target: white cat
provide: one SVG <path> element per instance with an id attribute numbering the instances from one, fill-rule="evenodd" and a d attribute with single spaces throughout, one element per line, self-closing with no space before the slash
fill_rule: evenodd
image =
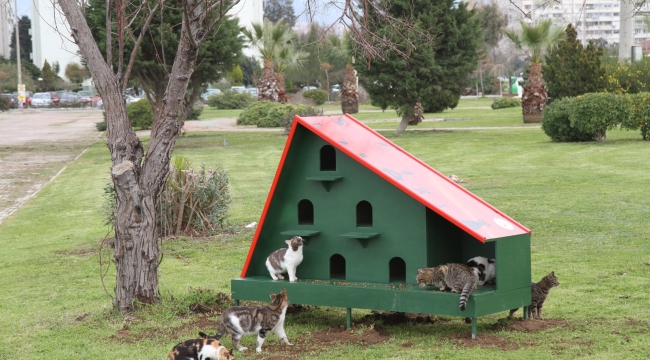
<path id="1" fill-rule="evenodd" d="M 273 280 L 284 279 L 282 274 L 287 273 L 289 277 L 290 282 L 294 282 L 297 280 L 296 273 L 296 269 L 303 259 L 303 238 L 296 236 L 289 240 L 285 241 L 290 247 L 277 250 L 272 253 L 268 256 L 265 264 Z"/>
<path id="2" fill-rule="evenodd" d="M 471 267 L 479 282 L 478 284 L 481 286 L 488 283 L 494 283 L 496 274 L 495 267 L 495 259 L 490 259 L 481 256 L 477 256 L 468 260 L 466 264 Z"/>

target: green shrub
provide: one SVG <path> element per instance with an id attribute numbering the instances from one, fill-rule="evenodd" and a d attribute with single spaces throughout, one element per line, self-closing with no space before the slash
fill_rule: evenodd
<path id="1" fill-rule="evenodd" d="M 626 96 L 629 112 L 629 117 L 621 122 L 621 128 L 629 130 L 635 130 L 640 129 L 643 140 L 650 140 L 650 93 L 646 92 L 641 93 L 624 95 Z"/>
<path id="2" fill-rule="evenodd" d="M 197 171 L 186 157 L 178 156 L 171 159 L 170 172 L 161 196 L 161 211 L 159 221 L 162 233 L 171 235 L 198 233 L 206 235 L 222 228 L 228 216 L 230 201 L 228 173 L 223 169 L 219 168 L 206 170 L 203 164 Z"/>
<path id="3" fill-rule="evenodd" d="M 303 97 L 311 99 L 317 104 L 315 105 L 320 105 L 324 104 L 327 100 L 328 96 L 327 91 L 323 90 L 319 90 L 318 89 L 314 90 L 308 90 L 303 92 Z"/>
<path id="4" fill-rule="evenodd" d="M 596 133 L 598 142 L 604 141 L 606 137 L 606 131 L 618 126 L 629 117 L 629 113 L 626 98 L 619 95 L 608 93 L 588 93 L 574 98 L 569 109 L 569 117 L 572 127 L 584 133 Z"/>
<path id="5" fill-rule="evenodd" d="M 96 129 L 99 131 L 106 131 L 107 127 L 107 123 L 106 112 L 102 110 L 103 120 L 104 121 L 96 123 Z"/>
<path id="6" fill-rule="evenodd" d="M 4 96 L 0 96 L 0 112 L 7 111 L 10 109 L 11 105 L 10 99 L 9 98 Z"/>
<path id="7" fill-rule="evenodd" d="M 153 110 L 151 105 L 148 101 L 144 100 L 133 102 L 126 106 L 127 113 L 131 123 L 131 126 L 135 129 L 151 129 L 153 121 Z"/>
<path id="8" fill-rule="evenodd" d="M 582 141 L 592 141 L 595 137 L 595 132 L 587 133 L 580 131 L 572 126 L 569 117 L 569 109 L 574 98 L 570 97 L 568 97 L 554 101 L 543 110 L 542 129 L 553 141 L 559 142 Z"/>
<path id="9" fill-rule="evenodd" d="M 200 234 L 207 235 L 223 228 L 225 222 L 229 216 L 228 212 L 231 199 L 230 200 L 228 173 L 220 167 L 207 170 L 203 164 L 197 171 L 188 159 L 182 156 L 172 157 L 170 164 L 170 172 L 161 195 L 160 213 L 157 220 L 162 236 L 183 234 L 190 235 Z M 104 223 L 112 232 L 116 216 L 116 198 L 113 181 L 109 181 L 104 189 L 104 202 L 102 208 Z"/>
<path id="10" fill-rule="evenodd" d="M 500 109 L 505 108 L 516 107 L 520 106 L 520 101 L 518 98 L 502 97 L 504 98 L 499 98 L 495 99 L 491 105 L 492 110 L 493 109 Z"/>
<path id="11" fill-rule="evenodd" d="M 322 115 L 322 110 L 310 106 L 302 105 L 293 105 L 267 101 L 260 101 L 251 105 L 241 113 L 237 120 L 237 125 L 255 125 L 259 127 L 285 127 L 290 124 L 293 118 L 296 114 L 304 116 Z"/>
<path id="12" fill-rule="evenodd" d="M 194 106 L 191 110 L 186 120 L 199 120 L 200 115 L 202 114 L 203 108 L 202 106 Z"/>
<path id="13" fill-rule="evenodd" d="M 208 97 L 207 103 L 210 107 L 224 110 L 227 109 L 244 109 L 256 100 L 250 94 L 246 93 L 240 93 L 232 91 L 224 91 L 220 94 L 216 94 Z"/>

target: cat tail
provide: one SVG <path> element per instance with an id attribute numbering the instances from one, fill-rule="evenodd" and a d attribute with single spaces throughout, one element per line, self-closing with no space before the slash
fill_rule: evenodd
<path id="1" fill-rule="evenodd" d="M 461 311 L 464 311 L 466 308 L 467 301 L 472 292 L 476 287 L 476 282 L 473 281 L 468 283 L 464 286 L 460 298 L 459 306 Z"/>
<path id="2" fill-rule="evenodd" d="M 220 340 L 223 336 L 223 335 L 227 333 L 227 330 L 225 324 L 221 321 L 220 320 L 217 334 L 214 337 L 218 340 Z M 223 314 L 222 315 L 223 317 Z"/>

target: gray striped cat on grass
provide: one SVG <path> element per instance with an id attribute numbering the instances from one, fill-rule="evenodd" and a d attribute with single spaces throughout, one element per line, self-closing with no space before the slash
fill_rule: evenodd
<path id="1" fill-rule="evenodd" d="M 426 285 L 434 285 L 439 287 L 441 291 L 445 291 L 446 288 L 450 288 L 453 293 L 461 293 L 459 305 L 461 312 L 465 310 L 467 301 L 472 292 L 476 289 L 478 282 L 473 270 L 465 264 L 450 263 L 445 265 L 440 265 L 433 268 L 419 268 L 416 276 L 416 280 L 420 288 L 426 287 Z"/>
<path id="2" fill-rule="evenodd" d="M 240 341 L 243 335 L 257 334 L 256 352 L 260 352 L 266 336 L 270 332 L 274 332 L 286 345 L 293 345 L 288 340 L 284 328 L 284 323 L 288 302 L 288 297 L 285 288 L 279 294 L 270 294 L 272 301 L 269 305 L 262 307 L 246 306 L 240 306 L 232 307 L 223 312 L 220 318 L 218 332 L 215 338 L 220 339 L 227 333 L 231 335 L 233 345 L 237 350 L 242 351 L 249 349 L 241 345 Z"/>
<path id="3" fill-rule="evenodd" d="M 543 320 L 542 315 L 542 307 L 549 293 L 552 288 L 560 285 L 560 283 L 555 275 L 553 271 L 544 277 L 537 283 L 531 282 L 531 304 L 528 311 L 528 318 L 531 319 L 535 318 L 538 319 Z M 513 320 L 513 314 L 519 309 L 512 309 L 507 319 Z"/>
<path id="4" fill-rule="evenodd" d="M 288 274 L 290 282 L 294 282 L 297 280 L 296 273 L 297 266 L 303 261 L 303 239 L 299 236 L 295 236 L 291 239 L 285 241 L 290 247 L 277 250 L 270 254 L 267 259 L 265 264 L 273 280 L 284 279 L 282 275 L 284 273 Z"/>

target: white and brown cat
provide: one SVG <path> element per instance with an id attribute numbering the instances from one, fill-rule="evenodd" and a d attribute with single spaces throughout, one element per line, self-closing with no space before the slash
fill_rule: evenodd
<path id="1" fill-rule="evenodd" d="M 273 331 L 286 345 L 292 345 L 288 340 L 284 328 L 284 324 L 288 302 L 288 297 L 285 288 L 279 294 L 270 294 L 272 301 L 269 305 L 263 307 L 245 306 L 240 306 L 232 307 L 223 312 L 220 318 L 218 332 L 215 338 L 220 339 L 227 333 L 231 335 L 233 345 L 237 350 L 242 351 L 249 349 L 241 345 L 240 341 L 243 335 L 257 334 L 256 352 L 261 352 L 262 346 L 268 333 Z"/>
<path id="2" fill-rule="evenodd" d="M 282 274 L 287 273 L 291 282 L 297 281 L 296 272 L 297 266 L 303 261 L 303 238 L 299 236 L 295 236 L 291 239 L 285 241 L 290 247 L 277 250 L 272 253 L 268 256 L 265 264 L 273 280 L 281 280 L 285 278 Z"/>

